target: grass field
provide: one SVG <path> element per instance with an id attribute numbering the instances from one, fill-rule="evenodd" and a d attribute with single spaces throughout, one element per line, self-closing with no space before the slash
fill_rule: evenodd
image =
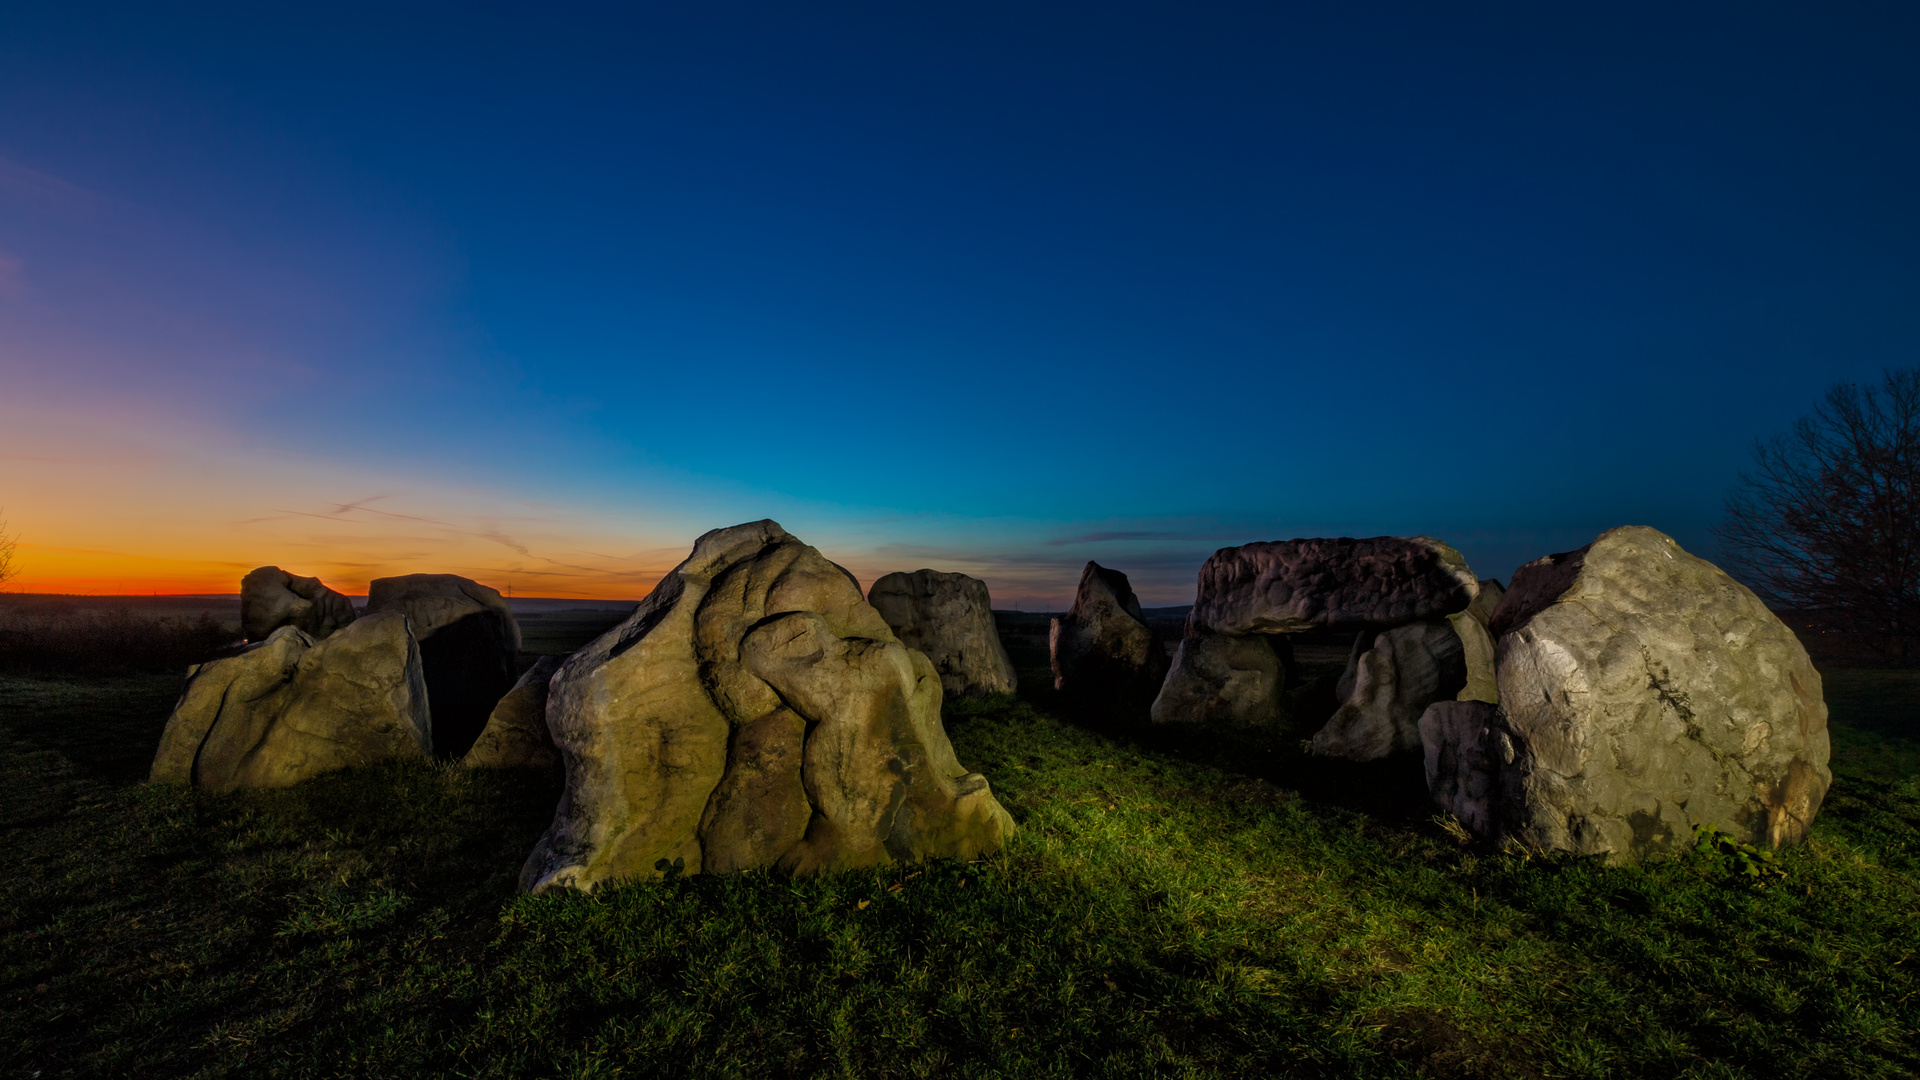
<path id="1" fill-rule="evenodd" d="M 1783 854 L 1784 880 L 1755 887 L 1716 857 L 1691 855 L 1628 869 L 1498 854 L 1462 842 L 1405 788 L 1406 768 L 1324 770 L 1224 733 L 1110 739 L 1052 718 L 1044 692 L 948 707 L 960 759 L 987 774 L 1021 830 L 996 859 L 791 882 L 753 873 L 530 899 L 512 891 L 519 863 L 550 817 L 555 789 L 520 777 L 419 764 L 337 775 L 292 790 L 213 797 L 141 784 L 178 676 L 0 678 L 0 1065 L 6 1076 L 1520 1076 L 1914 1076 L 1920 1064 L 1920 672 L 1838 672 L 1829 677 L 1838 779 L 1809 845 Z M 1025 647 L 1014 650 L 1029 685 L 1041 680 Z"/>

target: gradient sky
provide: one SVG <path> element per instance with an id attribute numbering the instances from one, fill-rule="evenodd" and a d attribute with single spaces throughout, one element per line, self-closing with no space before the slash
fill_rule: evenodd
<path id="1" fill-rule="evenodd" d="M 770 515 L 863 577 L 927 565 L 985 576 L 1000 607 L 1062 607 L 1088 557 L 1129 572 L 1147 603 L 1187 602 L 1199 563 L 1219 545 L 1303 535 L 1435 534 L 1490 576 L 1623 523 L 1652 524 L 1712 558 L 1711 525 L 1754 440 L 1786 427 L 1832 383 L 1920 363 L 1920 14 L 1914 4 L 808 4 L 545 8 L 482 5 L 0 6 L 0 508 L 19 537 L 20 590 L 231 593 L 245 569 L 271 561 L 355 593 L 383 573 L 451 570 L 524 595 L 639 597 L 706 529 Z"/>

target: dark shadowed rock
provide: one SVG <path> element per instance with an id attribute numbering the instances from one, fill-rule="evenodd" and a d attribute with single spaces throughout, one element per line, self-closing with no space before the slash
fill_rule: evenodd
<path id="1" fill-rule="evenodd" d="M 1285 636 L 1190 634 L 1180 641 L 1169 672 L 1150 710 L 1154 723 L 1217 721 L 1253 726 L 1276 724 L 1286 717 L 1287 656 L 1292 652 Z"/>
<path id="2" fill-rule="evenodd" d="M 1691 843 L 1693 827 L 1711 824 L 1751 843 L 1778 846 L 1804 840 L 1831 780 L 1821 680 L 1795 636 L 1750 591 L 1655 529 L 1627 526 L 1609 531 L 1580 551 L 1544 558 L 1519 569 L 1494 617 L 1501 715 L 1450 708 L 1425 725 L 1438 800 L 1463 820 L 1484 821 L 1488 834 L 1539 849 L 1567 850 L 1621 861 Z"/>
<path id="3" fill-rule="evenodd" d="M 296 576 L 275 566 L 262 566 L 244 575 L 241 585 L 241 617 L 244 637 L 251 641 L 262 641 L 280 627 L 293 625 L 318 641 L 354 620 L 356 612 L 347 597 L 324 586 L 318 578 Z"/>
<path id="4" fill-rule="evenodd" d="M 1124 573 L 1104 568 L 1090 561 L 1084 569 L 1073 606 L 1066 614 L 1051 621 L 1049 643 L 1055 686 L 1074 710 L 1091 719 L 1110 722 L 1145 721 L 1170 667 L 1164 647 L 1145 623 L 1141 607 Z"/>
<path id="5" fill-rule="evenodd" d="M 902 643 L 926 655 L 940 675 L 946 695 L 953 697 L 1008 693 L 1016 689 L 1016 674 L 995 626 L 986 582 L 963 574 L 923 569 L 911 573 L 895 572 L 879 578 L 868 592 L 868 602 L 878 611 Z"/>
<path id="6" fill-rule="evenodd" d="M 1499 817 L 1506 808 L 1520 805 L 1519 779 L 1528 769 L 1517 761 L 1525 746 L 1514 742 L 1499 707 L 1485 701 L 1440 701 L 1429 706 L 1418 721 L 1424 751 L 1426 780 L 1431 797 L 1476 836 L 1500 837 L 1509 830 Z"/>
<path id="7" fill-rule="evenodd" d="M 433 751 L 441 757 L 463 757 L 485 726 L 494 707 L 513 686 L 521 632 L 507 604 L 497 591 L 466 578 L 449 574 L 416 574 L 376 579 L 370 583 L 366 612 L 399 611 L 407 616 L 420 647 L 436 737 Z"/>
<path id="8" fill-rule="evenodd" d="M 196 666 L 164 732 L 149 776 L 153 782 L 190 783 L 216 792 L 245 787 L 285 787 L 337 769 L 426 756 L 431 740 L 419 652 L 402 615 L 391 613 L 359 619 L 318 643 L 297 627 L 283 627 L 241 654 Z"/>
<path id="9" fill-rule="evenodd" d="M 547 726 L 545 715 L 549 680 L 560 664 L 559 658 L 542 655 L 495 706 L 482 733 L 460 761 L 466 767 L 548 769 L 559 770 L 560 759 Z"/>
<path id="10" fill-rule="evenodd" d="M 589 888 L 603 881 L 657 877 L 662 859 L 688 873 L 723 873 L 765 867 L 801 875 L 935 857 L 971 858 L 998 849 L 1014 827 L 983 778 L 958 764 L 941 723 L 942 681 L 926 656 L 903 646 L 844 571 L 769 520 L 709 532 L 622 624 L 573 655 L 552 678 L 547 720 L 565 764 L 566 785 L 552 826 L 529 857 L 520 879 L 526 889 Z"/>
<path id="11" fill-rule="evenodd" d="M 1478 582 L 1457 551 L 1431 537 L 1377 537 L 1365 539 L 1341 538 L 1262 542 L 1220 549 L 1202 566 L 1191 627 L 1207 632 L 1233 634 L 1297 632 L 1321 628 L 1341 630 L 1386 629 L 1418 621 L 1435 620 L 1466 609 L 1477 593 Z"/>
<path id="12" fill-rule="evenodd" d="M 1455 697 L 1468 683 L 1463 645 L 1450 620 L 1404 625 L 1378 634 L 1364 651 L 1357 648 L 1337 688 L 1342 702 L 1324 728 L 1314 735 L 1309 746 L 1312 753 L 1365 761 L 1420 748 L 1419 720 L 1431 703 Z"/>

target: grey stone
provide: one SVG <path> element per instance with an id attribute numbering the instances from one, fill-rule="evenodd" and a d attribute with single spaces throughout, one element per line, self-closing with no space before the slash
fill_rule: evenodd
<path id="1" fill-rule="evenodd" d="M 941 676 L 944 691 L 949 698 L 1014 692 L 1017 684 L 1015 672 L 995 625 L 987 583 L 963 574 L 923 569 L 911 573 L 893 572 L 874 581 L 867 598 L 903 644 L 926 655 Z"/>
<path id="2" fill-rule="evenodd" d="M 1051 620 L 1049 638 L 1051 665 L 1056 689 L 1064 696 L 1070 708 L 1095 721 L 1127 723 L 1146 720 L 1170 667 L 1164 647 L 1144 621 L 1142 610 L 1125 574 L 1090 561 L 1083 571 L 1073 606 L 1065 615 Z"/>
<path id="3" fill-rule="evenodd" d="M 1470 611 L 1448 616 L 1448 620 L 1461 643 L 1464 685 L 1455 697 L 1459 700 L 1471 700 L 1497 704 L 1499 700 L 1496 667 L 1495 644 L 1483 621 Z"/>
<path id="4" fill-rule="evenodd" d="M 1747 842 L 1775 847 L 1804 840 L 1832 777 L 1821 680 L 1796 637 L 1749 590 L 1655 529 L 1633 526 L 1611 530 L 1580 551 L 1544 558 L 1519 569 L 1494 617 L 1501 715 L 1481 732 L 1443 717 L 1433 723 L 1429 760 L 1455 762 L 1436 775 L 1496 777 L 1464 786 L 1495 793 L 1491 810 L 1462 800 L 1460 782 L 1442 782 L 1435 796 L 1459 817 L 1487 821 L 1497 838 L 1544 850 L 1564 850 L 1624 861 L 1690 844 L 1694 827 L 1711 824 Z"/>
<path id="5" fill-rule="evenodd" d="M 1255 543 L 1219 550 L 1202 566 L 1190 627 L 1207 632 L 1232 634 L 1297 632 L 1315 629 L 1376 630 L 1440 618 L 1467 609 L 1478 591 L 1478 582 L 1457 550 L 1429 537 L 1303 539 Z"/>
<path id="6" fill-rule="evenodd" d="M 293 625 L 318 641 L 356 619 L 351 601 L 345 596 L 323 585 L 318 578 L 296 576 L 276 566 L 263 566 L 250 571 L 241 581 L 241 618 L 244 637 L 251 641 L 262 641 L 280 627 Z"/>
<path id="7" fill-rule="evenodd" d="M 154 782 L 187 783 L 217 792 L 246 787 L 285 787 L 337 769 L 425 757 L 432 738 L 418 648 L 402 614 L 390 613 L 360 618 L 319 643 L 297 627 L 285 626 L 243 653 L 196 666 L 163 732 L 149 778 Z"/>
<path id="8" fill-rule="evenodd" d="M 573 655 L 552 678 L 546 718 L 565 764 L 566 784 L 554 821 L 523 867 L 522 886 L 532 891 L 658 876 L 662 859 L 688 873 L 720 873 L 767 867 L 798 875 L 940 857 L 970 858 L 998 849 L 1014 827 L 983 778 L 958 764 L 941 724 L 942 681 L 928 658 L 902 644 L 844 571 L 769 520 L 709 532 L 622 624 Z"/>
<path id="9" fill-rule="evenodd" d="M 545 715 L 549 680 L 560 665 L 559 657 L 541 656 L 498 702 L 481 734 L 461 760 L 463 767 L 522 768 L 546 771 L 560 769 L 560 758 L 547 726 Z"/>
<path id="10" fill-rule="evenodd" d="M 1245 726 L 1266 726 L 1286 719 L 1287 654 L 1291 651 L 1285 636 L 1190 634 L 1181 640 L 1164 683 L 1150 710 L 1154 723 L 1220 721 Z"/>
<path id="11" fill-rule="evenodd" d="M 506 600 L 495 589 L 453 574 L 416 574 L 376 579 L 369 584 L 367 614 L 394 610 L 406 614 L 419 643 L 436 736 L 434 750 L 438 756 L 457 759 L 466 753 L 485 726 L 494 707 L 514 685 L 521 635 Z"/>
<path id="12" fill-rule="evenodd" d="M 1309 748 L 1313 754 L 1365 761 L 1420 748 L 1419 720 L 1432 702 L 1455 697 L 1468 682 L 1462 642 L 1450 620 L 1400 626 L 1378 634 L 1364 652 L 1357 647 L 1336 690 L 1342 703 L 1323 728 L 1312 737 Z"/>

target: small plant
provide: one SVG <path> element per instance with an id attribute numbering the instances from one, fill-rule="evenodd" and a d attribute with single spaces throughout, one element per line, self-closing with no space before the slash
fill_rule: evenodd
<path id="1" fill-rule="evenodd" d="M 658 859 L 655 864 L 655 869 L 663 875 L 662 881 L 669 883 L 676 882 L 685 872 L 685 862 L 684 857 L 677 857 L 670 862 L 664 858 Z"/>
<path id="2" fill-rule="evenodd" d="M 1696 856 L 1721 866 L 1727 873 L 1756 885 L 1763 885 L 1786 878 L 1786 870 L 1779 866 L 1773 852 L 1738 840 L 1733 834 L 1718 830 L 1712 822 L 1695 827 L 1695 843 L 1692 850 Z"/>

